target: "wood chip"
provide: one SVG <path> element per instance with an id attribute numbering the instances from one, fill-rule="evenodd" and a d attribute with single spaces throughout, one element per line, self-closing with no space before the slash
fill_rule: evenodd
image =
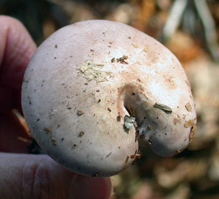
<path id="1" fill-rule="evenodd" d="M 197 124 L 194 124 L 192 128 L 191 127 L 191 131 L 189 136 L 189 140 L 190 142 L 193 138 L 195 134 L 195 132 L 197 129 Z"/>
<path id="2" fill-rule="evenodd" d="M 107 158 L 113 153 L 111 152 L 105 157 Z"/>
<path id="3" fill-rule="evenodd" d="M 56 142 L 55 138 L 53 136 L 51 139 L 53 143 L 53 145 L 57 146 L 55 145 L 57 145 Z"/>
<path id="4" fill-rule="evenodd" d="M 51 132 L 51 129 L 47 128 L 44 128 L 45 131 L 50 132 Z"/>
<path id="5" fill-rule="evenodd" d="M 154 106 L 154 108 L 156 108 L 160 109 L 165 112 L 168 113 L 172 113 L 172 109 L 168 106 L 163 104 L 157 103 L 155 103 Z"/>
<path id="6" fill-rule="evenodd" d="M 192 107 L 190 103 L 188 102 L 185 106 L 186 110 L 189 112 L 193 111 L 192 110 Z"/>
<path id="7" fill-rule="evenodd" d="M 85 113 L 81 110 L 78 110 L 77 113 L 78 116 L 80 116 L 84 114 Z"/>
<path id="8" fill-rule="evenodd" d="M 147 46 L 143 49 L 144 52 L 148 52 L 149 50 Z"/>
<path id="9" fill-rule="evenodd" d="M 173 121 L 174 125 L 176 125 L 180 120 L 178 118 L 174 118 Z"/>
<path id="10" fill-rule="evenodd" d="M 121 116 L 119 114 L 117 117 L 117 121 L 120 122 L 121 120 Z"/>
<path id="11" fill-rule="evenodd" d="M 185 128 L 191 127 L 194 123 L 194 120 L 190 120 L 186 121 L 186 123 L 184 125 Z"/>
<path id="12" fill-rule="evenodd" d="M 114 63 L 116 59 L 114 58 L 112 58 L 111 61 L 111 63 Z"/>
<path id="13" fill-rule="evenodd" d="M 18 136 L 20 137 L 17 137 L 18 140 L 23 142 L 26 143 L 31 144 L 31 139 L 29 139 L 22 137 Z"/>
<path id="14" fill-rule="evenodd" d="M 81 137 L 85 134 L 84 133 L 82 130 L 79 134 L 79 137 Z"/>

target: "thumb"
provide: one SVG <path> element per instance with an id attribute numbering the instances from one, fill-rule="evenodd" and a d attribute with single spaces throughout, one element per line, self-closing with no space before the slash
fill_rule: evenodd
<path id="1" fill-rule="evenodd" d="M 106 198 L 110 198 L 112 189 L 111 183 L 109 178 L 95 178 L 83 176 L 75 173 L 63 167 L 52 160 L 52 159 L 45 155 L 30 155 L 22 154 L 0 153 L 0 198 L 9 199 L 14 199 L 12 198 L 21 199 L 25 199 L 29 198 L 36 199 L 62 199 L 81 198 L 79 199 L 87 198 L 102 199 Z"/>

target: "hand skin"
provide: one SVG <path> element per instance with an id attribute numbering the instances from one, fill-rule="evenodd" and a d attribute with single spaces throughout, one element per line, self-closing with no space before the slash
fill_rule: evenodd
<path id="1" fill-rule="evenodd" d="M 33 155 L 27 154 L 27 144 L 17 139 L 19 137 L 28 138 L 28 134 L 23 126 L 12 110 L 17 108 L 21 113 L 21 88 L 23 76 L 31 57 L 36 50 L 36 46 L 25 28 L 18 20 L 5 16 L 0 16 L 0 152 L 0 199 L 67 199 L 76 198 L 78 199 L 89 198 L 99 199 L 110 198 L 112 190 L 111 182 L 109 178 L 93 178 L 80 175 L 73 172 L 65 168 L 58 164 L 46 155 Z"/>

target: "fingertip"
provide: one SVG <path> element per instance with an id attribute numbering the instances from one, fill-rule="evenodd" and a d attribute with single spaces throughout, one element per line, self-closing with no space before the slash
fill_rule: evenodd
<path id="1" fill-rule="evenodd" d="M 0 76 L 2 84 L 16 89 L 20 89 L 24 73 L 29 62 L 32 56 L 36 49 L 36 46 L 31 37 L 22 23 L 16 19 L 6 16 L 0 16 L 0 44 L 1 42 L 0 51 L 0 62 L 1 74 Z"/>
<path id="2" fill-rule="evenodd" d="M 19 54 L 21 54 L 21 53 L 25 55 L 25 59 L 23 59 L 25 65 L 27 66 L 28 63 L 31 57 L 35 51 L 36 50 L 36 46 L 31 37 L 24 26 L 18 19 L 10 17 L 11 16 L 0 15 L 0 30 L 1 28 L 0 35 L 0 39 L 1 43 L 0 50 L 0 65 L 4 64 L 1 62 L 9 62 L 8 58 L 13 58 L 13 56 L 11 56 L 17 52 L 15 51 L 20 51 Z M 17 57 L 21 59 L 23 58 L 21 57 Z M 25 53 L 21 51 L 26 51 Z"/>
<path id="3" fill-rule="evenodd" d="M 107 199 L 111 198 L 112 192 L 112 184 L 110 178 L 100 178 L 88 177 L 80 175 L 79 175 L 73 179 L 73 184 L 72 189 L 70 194 L 70 198 L 79 198 L 84 199 L 88 198 L 103 199 Z"/>
<path id="4" fill-rule="evenodd" d="M 7 95 L 2 96 L 2 100 L 0 102 L 5 101 L 12 101 L 12 108 L 16 108 L 21 109 L 20 101 L 21 95 L 20 97 L 22 83 L 24 74 L 28 64 L 32 56 L 36 50 L 36 46 L 28 32 L 22 23 L 18 20 L 14 18 L 6 16 L 0 16 L 0 44 L 1 42 L 0 49 L 0 84 L 1 88 L 8 90 L 13 90 L 13 98 L 7 98 Z M 5 104 L 1 104 L 3 108 Z"/>
<path id="5" fill-rule="evenodd" d="M 20 154 L 0 153 L 0 176 L 0 198 L 6 198 L 1 196 L 11 196 L 7 198 L 14 198 L 19 195 L 23 198 L 45 198 L 49 197 L 55 199 L 66 199 L 75 198 L 86 199 L 88 198 L 93 199 L 107 199 L 111 197 L 112 190 L 112 186 L 111 182 L 109 178 L 98 178 L 83 176 L 75 173 L 63 167 L 54 161 L 46 155 L 28 155 Z"/>

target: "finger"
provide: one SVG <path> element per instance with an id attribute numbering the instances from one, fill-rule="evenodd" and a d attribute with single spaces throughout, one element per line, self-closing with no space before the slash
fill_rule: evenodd
<path id="1" fill-rule="evenodd" d="M 28 143 L 29 136 L 28 135 L 26 130 L 23 125 L 21 125 L 20 121 L 14 112 L 10 111 L 0 114 L 0 151 L 5 152 L 28 153 L 28 145 L 31 143 Z"/>
<path id="2" fill-rule="evenodd" d="M 35 199 L 36 198 L 42 199 L 47 198 L 58 199 L 77 198 L 83 199 L 88 198 L 101 199 L 110 198 L 112 189 L 112 186 L 109 178 L 95 178 L 82 176 L 74 173 L 70 171 L 59 165 L 47 156 L 43 155 L 19 155 L 3 153 L 0 156 L 0 189 L 0 198 L 20 198 L 24 199 L 31 198 Z"/>
<path id="3" fill-rule="evenodd" d="M 13 18 L 5 16 L 0 16 L 0 44 L 1 42 L 0 49 L 0 89 L 1 93 L 0 98 L 0 111 L 4 111 L 13 108 L 17 108 L 21 110 L 20 100 L 21 88 L 24 73 L 29 62 L 31 57 L 36 50 L 36 46 L 24 26 L 17 20 Z"/>
<path id="4" fill-rule="evenodd" d="M 15 114 L 10 111 L 13 108 L 17 108 L 21 112 L 21 88 L 24 72 L 28 64 L 31 57 L 35 51 L 36 47 L 30 36 L 22 24 L 17 20 L 10 17 L 4 16 L 0 16 L 0 78 L 0 144 L 0 150 L 7 152 L 20 152 L 24 153 L 27 152 L 27 143 L 20 141 L 18 137 L 25 137 L 27 136 L 25 128 L 21 125 Z"/>

